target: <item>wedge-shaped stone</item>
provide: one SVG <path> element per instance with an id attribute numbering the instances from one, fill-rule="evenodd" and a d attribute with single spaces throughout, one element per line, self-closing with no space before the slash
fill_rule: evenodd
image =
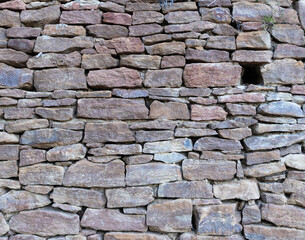
<path id="1" fill-rule="evenodd" d="M 194 150 L 200 151 L 211 150 L 216 150 L 229 151 L 240 150 L 243 148 L 240 142 L 236 140 L 231 140 L 223 139 L 215 137 L 203 137 L 196 141 L 194 146 Z"/>
<path id="2" fill-rule="evenodd" d="M 41 56 L 37 57 L 38 56 L 33 57 L 28 60 L 27 65 L 28 68 L 39 69 L 49 68 L 56 67 L 79 67 L 81 63 L 81 57 L 80 53 L 76 52 L 72 52 L 74 53 L 64 54 L 50 53 L 42 54 Z"/>
<path id="3" fill-rule="evenodd" d="M 141 154 L 142 152 L 142 146 L 139 144 L 106 144 L 104 147 L 92 149 L 89 150 L 89 154 L 91 154 L 97 156 L 117 155 L 130 155 Z"/>
<path id="4" fill-rule="evenodd" d="M 270 34 L 266 31 L 256 31 L 252 32 L 240 32 L 237 37 L 236 40 L 237 49 L 270 49 L 271 47 L 271 41 Z"/>
<path id="5" fill-rule="evenodd" d="M 42 30 L 42 35 L 52 36 L 57 37 L 67 37 L 82 36 L 86 36 L 86 31 L 84 27 L 82 26 L 75 26 L 63 24 L 47 24 L 46 26 L 45 24 L 43 31 Z"/>
<path id="6" fill-rule="evenodd" d="M 21 184 L 26 185 L 61 185 L 64 177 L 65 170 L 63 167 L 50 164 L 49 164 L 39 163 L 41 164 L 36 164 L 32 166 L 22 167 L 19 170 L 19 180 Z"/>
<path id="7" fill-rule="evenodd" d="M 63 11 L 61 14 L 60 19 L 60 23 L 63 24 L 97 24 L 101 23 L 101 15 L 99 11 L 97 10 L 92 10 L 94 11 L 88 10 L 84 10 L 80 11 Z"/>
<path id="8" fill-rule="evenodd" d="M 84 54 L 82 57 L 82 65 L 81 67 L 85 69 L 104 69 L 116 67 L 119 65 L 119 60 L 114 58 L 109 54 Z"/>
<path id="9" fill-rule="evenodd" d="M 159 69 L 160 67 L 161 58 L 160 56 L 142 55 L 133 54 L 131 55 L 121 56 L 120 65 L 123 66 L 141 69 Z"/>
<path id="10" fill-rule="evenodd" d="M 183 103 L 175 102 L 162 102 L 155 100 L 150 106 L 150 113 L 149 117 L 152 119 L 158 119 L 158 118 L 171 120 L 182 119 L 186 120 L 190 118 L 189 110 L 188 109 L 187 104 Z"/>
<path id="11" fill-rule="evenodd" d="M 23 166 L 31 165 L 42 162 L 46 161 L 46 157 L 45 156 L 46 152 L 45 150 L 33 149 L 29 149 L 27 150 L 21 150 L 20 153 L 20 159 L 19 165 L 20 167 Z"/>
<path id="12" fill-rule="evenodd" d="M 33 83 L 33 72 L 32 70 L 24 69 L 17 69 L 2 63 L 0 63 L 0 87 L 3 88 L 14 88 L 29 89 L 32 87 Z"/>
<path id="13" fill-rule="evenodd" d="M 237 128 L 233 129 L 220 129 L 218 132 L 221 137 L 228 139 L 237 140 L 241 140 L 252 135 L 252 132 L 250 128 Z"/>
<path id="14" fill-rule="evenodd" d="M 51 162 L 62 161 L 70 161 L 79 160 L 84 158 L 86 154 L 86 150 L 87 150 L 85 146 L 81 144 L 72 144 L 74 145 L 62 146 L 56 147 L 49 150 L 46 155 L 47 160 Z"/>
<path id="15" fill-rule="evenodd" d="M 35 113 L 43 118 L 51 120 L 60 121 L 68 121 L 72 119 L 73 118 L 74 110 L 73 108 L 48 108 L 38 107 L 37 109 L 36 107 Z"/>
<path id="16" fill-rule="evenodd" d="M 265 16 L 269 16 L 272 11 L 270 7 L 267 5 L 261 3 L 257 3 L 247 2 L 241 1 L 243 2 L 237 2 L 233 4 L 233 18 L 243 22 L 245 21 L 256 22 L 261 22 L 263 21 Z"/>
<path id="17" fill-rule="evenodd" d="M 148 70 L 145 76 L 144 85 L 147 87 L 156 87 L 154 88 L 163 87 L 180 87 L 182 84 L 182 76 L 183 70 L 179 68 L 170 68 L 172 69 L 158 70 Z"/>
<path id="18" fill-rule="evenodd" d="M 268 226 L 256 225 L 245 225 L 244 228 L 244 233 L 246 238 L 250 240 L 264 239 L 265 240 L 274 240 L 272 239 L 283 240 L 292 239 L 296 240 L 300 240 L 304 239 L 305 231 L 296 229 L 279 227 Z"/>
<path id="19" fill-rule="evenodd" d="M 136 231 L 142 232 L 147 231 L 147 227 L 145 224 L 145 215 L 131 215 L 123 214 L 117 209 L 87 209 L 84 214 L 81 221 L 81 226 L 104 231 Z"/>
<path id="20" fill-rule="evenodd" d="M 210 161 L 201 160 L 185 159 L 182 163 L 182 170 L 184 179 L 189 180 L 205 180 L 205 179 L 218 181 L 225 180 L 229 180 L 233 178 L 235 176 L 236 172 L 236 163 L 233 161 L 214 160 Z"/>
<path id="21" fill-rule="evenodd" d="M 46 206 L 50 204 L 51 202 L 48 197 L 49 196 L 36 194 L 26 191 L 18 191 L 12 190 L 5 194 L 0 196 L 0 210 L 5 213 L 8 213 L 17 212 L 25 210 L 29 210 Z"/>
<path id="22" fill-rule="evenodd" d="M 108 189 L 107 188 L 105 193 L 107 198 L 107 208 L 113 208 L 130 207 L 145 206 L 154 200 L 153 191 L 152 187 L 128 187 L 126 188 L 122 188 Z"/>
<path id="23" fill-rule="evenodd" d="M 265 85 L 284 84 L 304 84 L 305 78 L 304 69 L 304 65 L 301 61 L 297 61 L 293 59 L 284 59 L 282 60 L 276 60 L 273 62 L 269 64 L 262 66 L 260 70 L 262 75 L 263 80 Z"/>
<path id="24" fill-rule="evenodd" d="M 138 71 L 131 69 L 123 67 L 119 68 L 118 68 L 106 70 L 100 70 L 90 71 L 87 78 L 88 85 L 93 88 L 101 89 L 108 88 L 119 88 L 117 87 L 130 88 L 141 87 L 142 85 L 142 80 Z"/>
<path id="25" fill-rule="evenodd" d="M 18 12 L 12 11 L 5 9 L 6 10 L 1 10 L 0 15 L 0 27 L 9 27 L 7 28 L 14 27 L 20 27 L 21 24 L 19 14 Z"/>
<path id="26" fill-rule="evenodd" d="M 251 165 L 263 163 L 270 162 L 275 160 L 279 160 L 281 159 L 280 155 L 280 151 L 278 150 L 274 150 L 272 151 L 266 151 L 262 152 L 256 151 L 257 152 L 248 153 L 245 155 L 246 159 L 246 163 L 247 165 Z"/>
<path id="27" fill-rule="evenodd" d="M 2 236 L 6 234 L 10 229 L 10 228 L 4 217 L 2 213 L 0 213 L 0 236 Z"/>
<path id="28" fill-rule="evenodd" d="M 238 199 L 247 201 L 252 200 L 258 199 L 260 198 L 260 194 L 258 186 L 256 180 L 245 179 L 243 180 L 236 180 L 228 182 L 222 183 L 218 183 L 213 185 L 214 196 L 222 200 L 233 199 Z"/>
<path id="29" fill-rule="evenodd" d="M 3 64 L 5 65 L 1 64 L 1 69 L 7 70 L 11 70 L 14 68 L 8 67 L 5 64 L 11 65 L 15 67 L 25 67 L 26 65 L 26 63 L 29 57 L 27 54 L 21 51 L 17 51 L 12 49 L 6 48 L 2 48 L 4 49 L 0 49 L 0 63 L 5 63 Z M 31 73 L 28 71 L 24 70 L 22 71 L 26 72 Z"/>
<path id="30" fill-rule="evenodd" d="M 7 144 L 14 143 L 19 143 L 19 136 L 15 134 L 10 134 L 6 132 L 0 132 L 0 143 L 9 143 Z"/>
<path id="31" fill-rule="evenodd" d="M 40 53 L 41 52 L 53 52 L 57 53 L 64 52 L 70 52 L 79 50 L 87 48 L 93 48 L 93 41 L 91 37 L 79 36 L 73 38 L 53 37 L 45 36 L 41 36 L 37 38 L 34 49 L 34 52 Z"/>
<path id="32" fill-rule="evenodd" d="M 181 232 L 190 231 L 192 226 L 191 222 L 192 216 L 192 204 L 190 199 L 183 199 L 179 200 L 158 200 L 148 205 L 146 219 L 147 217 L 147 224 L 151 230 L 155 231 L 168 232 Z"/>
<path id="33" fill-rule="evenodd" d="M 52 23 L 56 23 L 59 19 L 60 15 L 60 6 L 58 5 L 53 5 L 55 6 L 51 6 L 39 9 L 22 11 L 20 15 L 21 22 L 25 24 L 26 26 L 37 27 L 42 27 L 46 24 Z"/>
<path id="34" fill-rule="evenodd" d="M 84 142 L 88 143 L 105 142 L 130 142 L 135 140 L 135 139 L 132 134 L 132 133 L 128 128 L 128 124 L 123 122 L 110 122 L 108 123 L 87 123 L 85 127 L 85 133 Z"/>
<path id="35" fill-rule="evenodd" d="M 120 37 L 122 38 L 117 38 L 113 39 L 110 41 L 112 46 L 113 46 L 118 54 L 135 53 L 142 53 L 145 51 L 144 46 L 144 45 L 141 39 L 136 37 Z"/>
<path id="36" fill-rule="evenodd" d="M 190 198 L 188 199 L 195 198 L 213 198 L 212 187 L 212 185 L 207 181 L 176 181 L 178 182 L 160 184 L 158 190 L 158 197 L 163 198 Z"/>
<path id="37" fill-rule="evenodd" d="M 166 235 L 154 233 L 149 233 L 151 232 L 145 233 L 140 233 L 124 232 L 126 233 L 120 232 L 107 232 L 104 236 L 104 240 L 124 240 L 128 239 L 147 240 L 170 240 L 170 238 Z"/>
<path id="38" fill-rule="evenodd" d="M 272 35 L 277 41 L 290 44 L 299 45 L 303 46 L 305 42 L 304 33 L 303 29 L 300 26 L 287 24 L 276 24 L 272 29 L 271 33 Z"/>
<path id="39" fill-rule="evenodd" d="M 77 117 L 93 118 L 110 120 L 121 119 L 119 120 L 136 119 L 148 119 L 148 110 L 143 99 L 135 99 L 137 100 L 129 99 L 105 99 L 91 98 L 82 99 L 78 100 Z"/>
<path id="40" fill-rule="evenodd" d="M 266 136 L 254 136 L 244 139 L 244 142 L 247 149 L 252 151 L 261 150 L 265 150 L 272 149 L 289 146 L 294 144 L 300 142 L 305 139 L 305 132 L 300 132 L 302 133 L 294 134 L 277 134 Z"/>
<path id="41" fill-rule="evenodd" d="M 245 176 L 252 177 L 263 177 L 283 172 L 286 170 L 285 164 L 280 162 L 275 162 L 277 163 L 271 163 L 255 165 L 249 167 L 243 168 Z"/>
<path id="42" fill-rule="evenodd" d="M 239 84 L 241 78 L 241 74 L 242 68 L 238 65 L 234 65 L 230 63 L 198 63 L 194 64 L 190 64 L 186 65 L 184 73 L 184 79 L 186 87 L 209 87 L 230 86 L 234 86 Z"/>
<path id="43" fill-rule="evenodd" d="M 260 63 L 270 63 L 274 52 L 266 50 L 265 51 L 259 50 L 236 50 L 232 55 L 232 59 L 234 62 L 245 63 L 243 64 Z"/>
<path id="44" fill-rule="evenodd" d="M 221 205 L 216 205 L 201 207 L 195 207 L 195 219 L 197 230 L 197 234 L 208 235 L 218 235 L 225 236 L 234 234 L 242 231 L 242 227 L 240 223 L 241 218 L 240 214 L 237 210 L 237 204 L 225 204 Z"/>
<path id="45" fill-rule="evenodd" d="M 82 206 L 92 208 L 102 208 L 104 207 L 106 202 L 106 198 L 104 192 L 95 190 L 78 188 L 72 188 L 56 187 L 51 194 L 50 197 L 55 203 L 59 203 L 61 204 L 66 203 L 70 204 L 74 206 Z"/>
<path id="46" fill-rule="evenodd" d="M 20 143 L 23 144 L 41 148 L 49 148 L 59 146 L 74 144 L 79 142 L 82 138 L 82 132 L 79 132 L 70 130 L 60 129 L 55 128 L 53 129 L 40 129 L 36 130 L 26 131 L 21 137 Z"/>
<path id="47" fill-rule="evenodd" d="M 31 234 L 48 237 L 50 236 L 65 235 L 74 234 L 78 234 L 80 230 L 79 223 L 79 217 L 77 214 L 73 214 L 51 209 L 40 209 L 42 210 L 25 211 L 21 212 L 10 219 L 9 223 L 11 230 L 18 233 L 27 234 Z"/>
<path id="48" fill-rule="evenodd" d="M 86 27 L 86 28 L 91 36 L 92 35 L 94 37 L 98 37 L 108 39 L 112 39 L 122 37 L 127 37 L 128 35 L 128 30 L 126 27 L 118 25 L 117 25 L 97 24 L 95 25 L 90 25 Z"/>
<path id="49" fill-rule="evenodd" d="M 280 160 L 285 163 L 285 165 L 291 168 L 293 168 L 299 170 L 305 170 L 305 155 L 303 154 L 289 154 L 287 155 Z"/>
<path id="50" fill-rule="evenodd" d="M 0 160 L 19 160 L 19 145 L 0 145 Z"/>
<path id="51" fill-rule="evenodd" d="M 132 165 L 127 165 L 126 168 L 126 184 L 129 186 L 137 186 L 153 184 L 157 184 L 169 182 L 174 181 L 181 180 L 182 176 L 181 175 L 181 167 L 177 165 L 172 164 L 156 163 L 146 163 L 148 164 Z"/>
<path id="52" fill-rule="evenodd" d="M 258 112 L 263 114 L 280 116 L 295 117 L 304 117 L 305 115 L 301 108 L 298 104 L 290 102 L 280 101 L 277 101 L 273 102 L 260 105 L 258 109 Z"/>
<path id="53" fill-rule="evenodd" d="M 38 71 L 35 71 L 34 76 L 34 85 L 37 91 L 51 91 L 55 90 L 78 89 L 86 89 L 87 87 L 85 73 L 83 69 L 71 68 L 67 68 L 65 69 L 50 69 Z"/>
<path id="54" fill-rule="evenodd" d="M 177 139 L 166 141 L 157 142 L 149 143 L 145 143 L 144 146 L 143 152 L 146 153 L 157 153 L 176 152 L 183 152 L 192 151 L 193 148 L 191 140 L 186 138 L 180 138 L 182 139 Z"/>
<path id="55" fill-rule="evenodd" d="M 146 47 L 147 52 L 152 55 L 159 55 L 163 56 L 166 55 L 178 54 L 183 55 L 185 54 L 185 44 L 181 42 L 168 42 L 170 43 L 165 42 L 163 43 L 161 43 Z"/>
<path id="56" fill-rule="evenodd" d="M 119 160 L 115 160 L 109 163 L 105 164 L 92 163 L 86 160 L 81 160 L 70 166 L 67 170 L 64 177 L 63 182 L 63 186 L 84 187 L 116 187 L 125 186 L 125 167 L 124 162 Z"/>
<path id="57" fill-rule="evenodd" d="M 1 168 L 0 174 L 0 178 L 4 178 L 4 179 L 8 178 L 17 177 L 18 175 L 18 168 L 17 161 L 13 161 L 9 160 L 11 161 L 0 161 L 0 170 Z"/>
<path id="58" fill-rule="evenodd" d="M 288 205 L 263 204 L 261 209 L 262 217 L 263 220 L 266 220 L 278 226 L 288 227 L 292 228 L 305 229 L 305 210 L 302 208 L 294 206 Z"/>

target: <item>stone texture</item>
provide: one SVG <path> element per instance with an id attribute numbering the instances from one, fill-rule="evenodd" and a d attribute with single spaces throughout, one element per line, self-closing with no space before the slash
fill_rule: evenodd
<path id="1" fill-rule="evenodd" d="M 155 88 L 162 87 L 180 87 L 182 84 L 182 73 L 183 73 L 182 69 L 178 68 L 170 68 L 172 69 L 160 70 L 151 70 L 147 71 L 146 76 L 145 74 L 144 86 L 149 87 L 157 87 Z"/>
<path id="2" fill-rule="evenodd" d="M 132 54 L 134 55 L 130 55 L 122 56 L 121 58 L 120 65 L 122 66 L 135 68 L 140 69 L 159 69 L 161 60 L 161 57 L 157 56 L 144 55 Z"/>
<path id="3" fill-rule="evenodd" d="M 90 25 L 86 27 L 86 28 L 91 36 L 92 35 L 94 37 L 99 37 L 107 39 L 111 39 L 115 38 L 126 37 L 128 36 L 128 30 L 126 27 L 118 25 L 117 25 L 97 24 L 95 25 Z"/>
<path id="4" fill-rule="evenodd" d="M 169 237 L 165 235 L 154 233 L 140 233 L 124 232 L 126 233 L 120 232 L 109 232 L 104 235 L 104 239 L 107 240 L 121 240 L 130 239 L 149 240 L 169 240 Z"/>
<path id="5" fill-rule="evenodd" d="M 164 43 L 160 43 L 150 46 L 148 46 L 147 45 L 146 50 L 149 54 L 156 55 L 160 55 L 162 56 L 176 54 L 185 54 L 185 44 L 180 42 L 171 42 L 169 43 L 165 42 Z"/>
<path id="6" fill-rule="evenodd" d="M 1 10 L 0 15 L 0 27 L 9 27 L 7 28 L 14 27 L 20 27 L 21 24 L 19 16 L 19 13 L 17 12 L 12 11 L 5 9 L 6 10 Z"/>
<path id="7" fill-rule="evenodd" d="M 108 23 L 121 25 L 130 26 L 132 23 L 132 18 L 129 14 L 123 13 L 116 13 L 108 12 L 103 14 L 103 22 Z"/>
<path id="8" fill-rule="evenodd" d="M 119 65 L 119 61 L 111 56 L 112 55 L 100 54 L 92 54 L 94 55 L 88 54 L 84 54 L 82 57 L 82 68 L 87 69 L 104 69 L 116 67 Z"/>
<path id="9" fill-rule="evenodd" d="M 59 19 L 60 15 L 60 9 L 59 5 L 56 5 L 47 7 L 37 10 L 26 10 L 21 12 L 20 17 L 21 22 L 30 27 L 42 27 L 46 24 L 52 23 L 56 23 Z"/>
<path id="10" fill-rule="evenodd" d="M 207 120 L 205 121 L 214 120 L 224 120 L 226 119 L 227 113 L 223 108 L 216 106 L 207 107 L 199 105 L 192 105 L 191 108 L 191 119 L 196 121 Z"/>
<path id="11" fill-rule="evenodd" d="M 80 26 L 74 26 L 63 24 L 48 24 L 44 26 L 44 28 L 41 34 L 56 37 L 69 37 L 80 36 L 84 36 L 86 35 L 86 31 L 84 27 Z"/>
<path id="12" fill-rule="evenodd" d="M 21 150 L 20 153 L 20 159 L 19 166 L 23 166 L 32 165 L 38 163 L 40 163 L 46 161 L 46 151 L 44 150 L 34 149 L 30 149 L 28 150 Z"/>
<path id="13" fill-rule="evenodd" d="M 0 145 L 0 160 L 19 160 L 19 146 L 17 145 Z"/>
<path id="14" fill-rule="evenodd" d="M 186 104 L 182 103 L 173 102 L 169 102 L 163 103 L 158 101 L 154 101 L 150 106 L 150 113 L 149 118 L 154 119 L 166 119 L 170 120 L 181 119 L 188 119 L 190 118 L 188 109 Z"/>
<path id="15" fill-rule="evenodd" d="M 145 143 L 144 145 L 143 152 L 146 153 L 155 153 L 174 152 L 180 152 L 191 151 L 193 147 L 192 145 L 192 141 L 190 139 L 186 138 L 180 138 L 182 139 L 177 139 L 166 141 L 157 142 L 149 143 Z"/>
<path id="16" fill-rule="evenodd" d="M 194 150 L 202 151 L 207 150 L 222 150 L 226 151 L 235 150 L 239 150 L 243 148 L 239 141 L 235 140 L 228 140 L 215 137 L 203 137 L 196 141 L 194 146 Z"/>
<path id="17" fill-rule="evenodd" d="M 2 63 L 6 64 L 11 65 L 15 67 L 25 67 L 27 61 L 29 57 L 27 54 L 21 51 L 17 51 L 12 49 L 0 49 L 0 63 Z M 1 64 L 1 69 L 6 68 L 5 65 Z M 25 72 L 27 72 L 26 69 Z M 13 68 L 8 68 L 11 69 Z"/>
<path id="18" fill-rule="evenodd" d="M 305 171 L 305 155 L 301 154 L 289 154 L 282 158 L 281 157 L 281 161 L 285 163 L 286 166 L 294 169 L 301 170 Z"/>
<path id="19" fill-rule="evenodd" d="M 233 14 L 232 14 L 234 18 L 240 21 L 253 22 L 261 22 L 264 18 L 265 16 L 269 16 L 271 11 L 270 7 L 262 3 L 255 3 L 243 1 L 241 2 L 235 2 L 233 5 Z"/>
<path id="20" fill-rule="evenodd" d="M 271 48 L 271 41 L 270 34 L 266 31 L 257 31 L 253 32 L 243 32 L 239 33 L 236 39 L 236 45 L 238 49 L 266 49 L 266 50 Z"/>
<path id="21" fill-rule="evenodd" d="M 277 41 L 286 43 L 291 44 L 300 45 L 304 45 L 305 40 L 304 37 L 304 32 L 301 27 L 295 25 L 277 24 L 272 29 L 271 33 L 272 35 Z"/>
<path id="22" fill-rule="evenodd" d="M 56 147 L 49 150 L 46 154 L 46 158 L 49 162 L 62 161 L 68 161 L 79 160 L 85 157 L 87 148 L 80 144 L 72 144 L 74 145 L 62 146 Z"/>
<path id="23" fill-rule="evenodd" d="M 0 213 L 0 236 L 2 236 L 6 234 L 10 229 L 10 228 L 4 217 L 2 213 Z"/>
<path id="24" fill-rule="evenodd" d="M 256 151 L 257 152 L 248 153 L 245 155 L 246 159 L 246 163 L 247 165 L 251 165 L 263 163 L 270 162 L 275 160 L 279 160 L 281 159 L 279 150 L 273 150 L 271 151 L 266 151 L 262 152 Z"/>
<path id="25" fill-rule="evenodd" d="M 281 101 L 275 101 L 277 102 L 273 102 L 260 105 L 259 109 L 258 107 L 258 112 L 263 114 L 272 115 L 282 116 L 293 117 L 304 117 L 304 112 L 303 112 L 298 104 L 289 102 Z"/>
<path id="26" fill-rule="evenodd" d="M 16 69 L 12 67 L 5 64 L 0 64 L 0 87 L 3 88 L 18 88 L 27 89 L 32 87 L 33 81 L 33 73 L 31 70 L 25 69 Z"/>
<path id="27" fill-rule="evenodd" d="M 17 161 L 1 161 L 0 164 L 0 166 L 2 170 L 0 173 L 0 178 L 4 178 L 4 179 L 13 177 L 17 177 L 18 175 L 18 170 Z"/>
<path id="28" fill-rule="evenodd" d="M 200 17 L 198 12 L 196 11 L 174 11 L 176 12 L 171 12 L 165 15 L 165 21 L 166 21 L 170 24 L 178 24 L 194 22 L 200 20 Z"/>
<path id="29" fill-rule="evenodd" d="M 200 50 L 189 48 L 186 51 L 186 59 L 191 61 L 198 62 L 208 62 L 213 63 L 224 62 L 229 61 L 229 54 L 227 51 L 215 50 Z"/>
<path id="30" fill-rule="evenodd" d="M 274 163 L 270 163 L 255 165 L 244 168 L 244 170 L 245 176 L 252 177 L 263 177 L 278 173 L 280 173 L 286 170 L 285 164 L 280 162 L 276 162 Z"/>
<path id="31" fill-rule="evenodd" d="M 99 12 L 100 11 L 94 10 L 92 11 L 63 11 L 61 14 L 60 19 L 60 23 L 63 24 L 99 24 L 101 21 L 101 16 Z"/>

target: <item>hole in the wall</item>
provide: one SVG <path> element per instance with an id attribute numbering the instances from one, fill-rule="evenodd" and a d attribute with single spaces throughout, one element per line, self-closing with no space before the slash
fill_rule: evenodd
<path id="1" fill-rule="evenodd" d="M 245 85 L 253 84 L 256 85 L 260 85 L 263 83 L 261 73 L 259 67 L 260 66 L 243 66 L 242 84 Z"/>

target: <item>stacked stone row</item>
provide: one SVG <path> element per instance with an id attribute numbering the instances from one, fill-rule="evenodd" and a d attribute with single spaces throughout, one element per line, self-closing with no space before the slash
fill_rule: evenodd
<path id="1" fill-rule="evenodd" d="M 303 60 L 305 56 L 305 1 L 282 0 L 278 1 L 210 0 L 179 2 L 163 8 L 155 1 L 99 0 L 55 1 L 10 0 L 0 2 L 0 240 L 212 240 L 305 239 L 305 155 L 303 151 L 305 136 L 305 80 Z M 256 69 L 260 84 L 241 84 L 248 81 L 244 75 L 248 68 Z M 277 23 L 273 25 L 267 21 L 268 17 Z"/>

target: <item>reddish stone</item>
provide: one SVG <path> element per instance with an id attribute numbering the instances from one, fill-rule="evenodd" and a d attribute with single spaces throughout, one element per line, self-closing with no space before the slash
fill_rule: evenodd
<path id="1" fill-rule="evenodd" d="M 21 0 L 11 0 L 11 1 L 0 3 L 0 9 L 6 9 L 18 11 L 19 10 L 25 10 L 26 8 L 26 4 Z"/>
<path id="2" fill-rule="evenodd" d="M 8 42 L 8 47 L 13 49 L 27 53 L 31 53 L 33 50 L 35 42 L 34 40 L 22 39 L 10 39 Z"/>
<path id="3" fill-rule="evenodd" d="M 173 102 L 169 102 L 163 103 L 158 101 L 154 101 L 150 106 L 150 113 L 149 117 L 152 119 L 156 119 L 158 118 L 174 120 L 177 119 L 188 119 L 190 118 L 188 108 L 186 104 L 184 103 Z"/>
<path id="4" fill-rule="evenodd" d="M 8 29 L 7 28 L 6 35 L 7 37 L 12 38 L 34 38 L 39 36 L 41 32 L 41 29 L 39 28 L 21 27 L 13 27 Z"/>
<path id="5" fill-rule="evenodd" d="M 114 47 L 117 53 L 121 54 L 124 53 L 143 53 L 144 51 L 144 45 L 142 42 L 140 38 L 133 37 L 129 37 L 125 38 L 126 37 L 122 37 L 120 38 L 116 38 L 112 40 L 111 39 L 111 43 Z"/>
<path id="6" fill-rule="evenodd" d="M 305 86 L 303 85 L 293 85 L 291 89 L 291 93 L 294 94 L 296 94 L 305 95 Z"/>
<path id="7" fill-rule="evenodd" d="M 132 23 L 132 19 L 131 15 L 124 13 L 118 13 L 108 12 L 103 14 L 103 22 L 108 23 L 116 24 L 121 25 L 130 26 Z"/>
<path id="8" fill-rule="evenodd" d="M 164 56 L 162 59 L 161 64 L 161 68 L 167 68 L 184 67 L 185 65 L 185 60 L 184 56 L 177 55 L 173 55 L 171 56 Z"/>
<path id="9" fill-rule="evenodd" d="M 5 9 L 5 10 L 0 11 L 0 27 L 9 27 L 7 28 L 14 27 L 19 27 L 21 24 L 19 14 L 20 13 L 8 10 Z"/>
<path id="10" fill-rule="evenodd" d="M 252 103 L 259 102 L 263 102 L 265 101 L 265 97 L 264 94 L 260 93 L 243 93 L 245 94 L 230 95 L 222 96 L 218 97 L 218 101 L 221 103 L 229 103 L 244 102 L 248 102 Z"/>
<path id="11" fill-rule="evenodd" d="M 101 16 L 98 10 L 94 10 L 96 11 L 63 11 L 60 18 L 60 23 L 67 24 L 97 24 L 101 23 Z"/>
<path id="12" fill-rule="evenodd" d="M 192 105 L 191 108 L 191 119 L 196 121 L 207 120 L 225 120 L 227 115 L 227 113 L 222 107 L 216 106 L 212 106 L 208 107 L 199 105 Z"/>

